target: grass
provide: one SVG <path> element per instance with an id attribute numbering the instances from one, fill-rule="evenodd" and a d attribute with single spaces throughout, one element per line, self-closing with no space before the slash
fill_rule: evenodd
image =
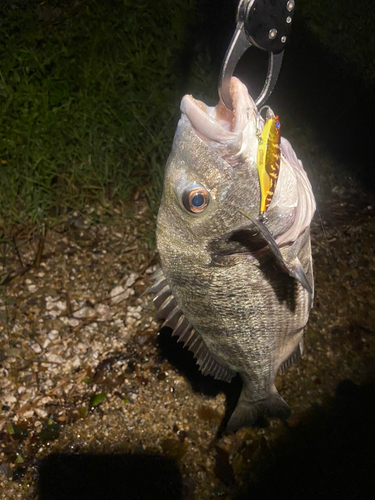
<path id="1" fill-rule="evenodd" d="M 82 210 L 88 204 L 108 205 L 114 200 L 127 200 L 136 189 L 145 190 L 152 208 L 158 204 L 163 169 L 170 147 L 175 125 L 174 117 L 178 101 L 176 90 L 178 59 L 183 46 L 185 29 L 189 19 L 189 4 L 184 0 L 160 0 L 154 3 L 143 0 L 83 0 L 74 3 L 68 0 L 48 4 L 29 0 L 25 3 L 9 1 L 3 5 L 0 14 L 0 158 L 0 225 L 38 223 L 72 209 Z"/>
<path id="2" fill-rule="evenodd" d="M 324 0 L 301 0 L 296 3 L 296 9 L 305 19 L 310 29 L 320 41 L 330 52 L 335 54 L 345 61 L 360 78 L 371 88 L 375 82 L 375 39 L 373 35 L 373 28 L 375 21 L 375 12 L 373 0 L 360 0 L 356 2 L 343 2 L 339 0 L 332 0 L 328 2 Z"/>
<path id="3" fill-rule="evenodd" d="M 109 207 L 113 201 L 126 201 L 137 188 L 145 192 L 154 215 L 157 210 L 165 162 L 172 142 L 179 102 L 179 72 L 184 62 L 180 60 L 186 48 L 185 31 L 194 16 L 194 0 L 159 0 L 155 2 L 144 0 L 51 0 L 47 3 L 34 0 L 3 0 L 0 9 L 0 192 L 0 229 L 15 224 L 42 223 L 69 210 L 82 210 L 97 203 Z M 298 8 L 309 21 L 309 25 L 332 50 L 338 49 L 372 81 L 375 75 L 373 62 L 369 64 L 369 55 L 375 52 L 374 43 L 369 35 L 372 16 L 369 0 L 362 0 L 362 12 L 368 6 L 369 15 L 363 19 L 353 7 L 344 14 L 338 1 L 327 4 L 320 0 L 302 1 Z M 200 50 L 200 55 L 196 56 L 188 91 L 199 97 L 216 99 L 217 75 L 209 74 L 210 63 L 204 50 Z M 207 89 L 212 89 L 215 94 L 207 95 Z"/>

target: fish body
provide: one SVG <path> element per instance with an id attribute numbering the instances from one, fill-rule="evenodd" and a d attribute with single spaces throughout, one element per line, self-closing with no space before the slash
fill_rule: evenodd
<path id="1" fill-rule="evenodd" d="M 238 371 L 244 384 L 237 406 L 228 423 L 228 431 L 233 432 L 241 427 L 254 424 L 259 417 L 287 417 L 291 411 L 277 391 L 274 382 L 276 374 L 298 360 L 302 352 L 302 337 L 312 303 L 313 279 L 309 227 L 315 210 L 315 203 L 310 184 L 304 171 L 289 143 L 281 138 L 281 159 L 277 186 L 268 208 L 266 229 L 258 219 L 261 195 L 257 165 L 257 123 L 259 119 L 256 107 L 245 86 L 236 78 L 231 79 L 231 90 L 234 112 L 230 111 L 221 103 L 211 108 L 189 96 L 183 97 L 181 105 L 182 115 L 177 128 L 171 153 L 166 166 L 163 194 L 157 221 L 157 245 L 162 267 L 154 276 L 154 283 L 150 291 L 156 294 L 154 302 L 158 311 L 157 315 L 194 354 L 203 373 L 228 382 Z M 302 274 L 306 283 L 298 278 Z"/>

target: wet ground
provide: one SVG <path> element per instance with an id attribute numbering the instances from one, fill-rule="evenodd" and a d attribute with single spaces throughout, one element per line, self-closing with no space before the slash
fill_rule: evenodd
<path id="1" fill-rule="evenodd" d="M 369 499 L 375 497 L 375 430 L 374 421 L 375 399 L 375 199 L 359 181 L 337 171 L 340 167 L 310 146 L 305 163 L 317 197 L 318 210 L 312 225 L 312 234 L 316 295 L 305 337 L 305 352 L 301 363 L 277 379 L 277 386 L 293 411 L 287 425 L 275 419 L 265 428 L 243 429 L 234 435 L 219 434 L 220 426 L 226 411 L 226 401 L 232 402 L 240 388 L 238 380 L 229 385 L 199 374 L 191 354 L 172 338 L 168 329 L 158 333 L 149 296 L 142 296 L 146 281 L 157 265 L 158 258 L 144 242 L 153 230 L 148 207 L 141 195 L 133 201 L 130 212 L 120 208 L 109 218 L 95 212 L 85 218 L 72 214 L 46 233 L 45 238 L 26 230 L 13 236 L 13 246 L 3 247 L 3 274 L 9 277 L 2 294 L 0 351 L 1 373 L 0 490 L 4 499 L 117 498 L 229 499 L 258 498 L 318 498 Z"/>

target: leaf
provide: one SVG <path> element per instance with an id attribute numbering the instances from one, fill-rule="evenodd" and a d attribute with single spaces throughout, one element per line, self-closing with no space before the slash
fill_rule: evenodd
<path id="1" fill-rule="evenodd" d="M 27 436 L 27 431 L 16 425 L 17 424 L 8 423 L 7 430 L 10 435 L 11 435 L 17 436 L 18 440 L 20 437 L 21 439 Z"/>
<path id="2" fill-rule="evenodd" d="M 80 407 L 78 410 L 79 417 L 81 418 L 85 418 L 87 415 L 87 408 L 85 407 Z"/>
<path id="3" fill-rule="evenodd" d="M 96 407 L 97 406 L 106 398 L 107 394 L 106 392 L 102 392 L 91 397 L 89 407 L 92 408 Z"/>

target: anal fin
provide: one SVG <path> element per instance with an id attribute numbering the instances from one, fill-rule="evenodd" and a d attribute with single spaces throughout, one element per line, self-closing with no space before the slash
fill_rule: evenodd
<path id="1" fill-rule="evenodd" d="M 283 362 L 281 364 L 278 371 L 282 374 L 288 371 L 291 366 L 296 365 L 298 364 L 302 356 L 303 352 L 303 340 L 301 340 L 298 345 L 297 347 L 289 357 Z"/>

